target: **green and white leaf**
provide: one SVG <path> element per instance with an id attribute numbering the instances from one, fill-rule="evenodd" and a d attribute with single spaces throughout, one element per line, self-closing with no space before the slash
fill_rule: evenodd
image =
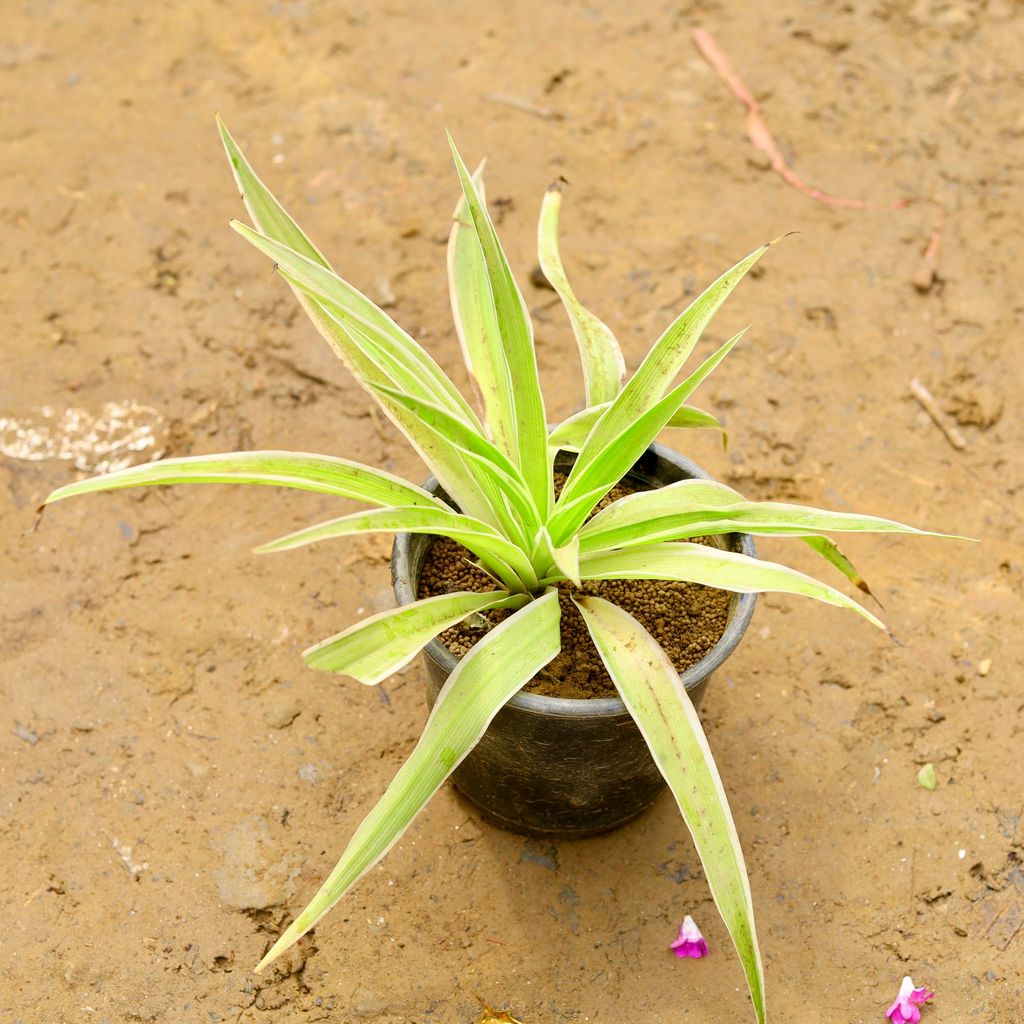
<path id="1" fill-rule="evenodd" d="M 475 420 L 464 399 L 444 373 L 415 340 L 399 327 L 390 316 L 359 291 L 334 273 L 326 259 L 256 174 L 241 150 L 218 117 L 218 126 L 243 200 L 259 231 L 255 232 L 236 221 L 230 225 L 296 278 L 295 285 L 315 297 L 326 299 L 377 328 L 402 352 L 421 368 L 421 379 L 432 382 L 443 396 Z M 290 266 L 290 262 L 297 257 L 299 262 Z"/>
<path id="2" fill-rule="evenodd" d="M 811 597 L 828 604 L 853 610 L 877 627 L 884 630 L 883 623 L 854 600 L 832 587 L 787 566 L 710 546 L 682 541 L 581 555 L 580 573 L 582 580 L 623 579 L 654 579 L 688 581 L 740 593 L 755 593 L 773 591 Z M 555 582 L 553 574 L 547 581 Z"/>
<path id="3" fill-rule="evenodd" d="M 306 650 L 302 655 L 311 668 L 349 675 L 368 686 L 379 683 L 410 662 L 432 638 L 475 613 L 502 608 L 520 609 L 529 599 L 525 594 L 513 595 L 500 591 L 486 592 L 460 592 L 432 597 L 374 615 Z"/>
<path id="4" fill-rule="evenodd" d="M 546 528 L 542 528 L 537 534 L 532 559 L 535 565 L 545 567 L 540 571 L 550 573 L 557 572 L 576 585 L 580 586 L 579 567 L 580 547 L 578 537 L 574 537 L 565 545 L 559 548 L 554 545 Z"/>
<path id="5" fill-rule="evenodd" d="M 254 222 L 264 234 L 279 241 L 312 260 L 329 269 L 329 263 L 265 185 L 255 172 L 218 115 L 217 124 L 230 164 L 243 201 Z"/>
<path id="6" fill-rule="evenodd" d="M 448 281 L 453 316 L 465 363 L 482 401 L 487 425 L 494 443 L 511 459 L 518 461 L 515 393 L 483 254 L 465 198 L 462 194 L 454 212 L 447 252 Z M 482 205 L 486 206 L 482 162 L 472 178 Z"/>
<path id="7" fill-rule="evenodd" d="M 824 558 L 864 593 L 874 598 L 875 596 L 866 582 L 850 560 L 831 539 L 821 536 L 802 536 L 801 540 Z"/>
<path id="8" fill-rule="evenodd" d="M 756 935 L 751 893 L 743 854 L 725 791 L 700 721 L 679 676 L 660 646 L 639 622 L 622 609 L 598 597 L 573 598 L 614 684 L 645 740 L 658 767 L 669 786 L 692 837 L 714 900 L 740 957 L 758 1022 L 764 1024 L 765 1008 L 763 968 Z"/>
<path id="9" fill-rule="evenodd" d="M 500 331 L 515 399 L 518 456 L 516 460 L 537 508 L 545 515 L 553 500 L 552 485 L 547 458 L 547 426 L 534 346 L 533 329 L 523 297 L 515 281 L 486 208 L 450 135 L 449 141 L 470 217 L 478 239 L 488 278 L 497 323 Z"/>
<path id="10" fill-rule="evenodd" d="M 480 640 L 459 663 L 443 687 L 416 746 L 376 806 L 358 828 L 339 861 L 313 899 L 262 959 L 256 970 L 262 970 L 314 926 L 365 873 L 385 855 L 432 796 L 483 735 L 498 710 L 560 651 L 558 593 L 552 589 L 505 620 Z"/>
<path id="11" fill-rule="evenodd" d="M 290 284 L 316 299 L 345 328 L 353 327 L 368 338 L 374 349 L 367 354 L 379 364 L 380 354 L 387 358 L 388 365 L 380 368 L 397 386 L 429 398 L 466 422 L 480 428 L 479 420 L 459 391 L 424 348 L 401 329 L 383 310 L 328 268 L 281 243 L 237 221 L 231 221 L 230 226 L 251 244 L 273 260 Z"/>
<path id="12" fill-rule="evenodd" d="M 579 350 L 583 369 L 587 405 L 609 402 L 619 393 L 625 373 L 625 364 L 619 343 L 610 328 L 581 304 L 569 282 L 561 258 L 558 239 L 559 219 L 562 196 L 560 183 L 547 189 L 543 200 L 538 228 L 538 253 L 541 270 L 558 295 L 568 315 Z"/>
<path id="13" fill-rule="evenodd" d="M 600 450 L 595 447 L 595 438 L 601 433 L 608 418 L 616 414 L 616 399 L 595 426 L 585 442 L 562 491 L 548 525 L 554 540 L 561 543 L 578 530 L 594 506 L 626 474 L 677 412 L 685 401 L 747 332 L 745 327 L 725 343 L 667 395 L 623 425 L 621 431 Z"/>
<path id="14" fill-rule="evenodd" d="M 256 174 L 241 150 L 218 119 L 222 137 L 243 200 L 259 232 L 233 221 L 231 226 L 284 268 L 294 258 L 303 259 L 320 270 L 322 276 L 315 278 L 319 283 L 329 282 L 328 292 L 336 304 L 368 322 L 374 323 L 407 350 L 416 344 L 387 314 L 354 288 L 335 275 L 328 262 Z M 307 268 L 305 276 L 300 270 L 306 265 L 298 263 L 299 272 L 290 283 L 301 303 L 347 367 L 360 382 L 375 379 L 372 365 L 337 323 L 331 326 L 322 323 L 327 317 L 319 300 L 306 279 L 315 272 Z"/>
<path id="15" fill-rule="evenodd" d="M 226 483 L 268 485 L 324 493 L 383 506 L 404 505 L 450 511 L 445 504 L 425 490 L 384 471 L 333 456 L 281 451 L 252 451 L 161 460 L 68 484 L 51 493 L 43 504 L 50 504 L 76 495 L 143 486 L 191 483 L 196 484 Z"/>
<path id="16" fill-rule="evenodd" d="M 618 438 L 665 394 L 695 346 L 707 324 L 737 284 L 771 246 L 773 242 L 760 247 L 724 274 L 703 292 L 664 332 L 588 437 L 561 497 L 567 505 L 578 496 L 573 477 L 590 471 L 592 463 L 614 447 Z M 553 532 L 557 540 L 560 534 Z"/>
<path id="17" fill-rule="evenodd" d="M 451 444 L 476 468 L 475 479 L 497 511 L 504 512 L 507 503 L 514 510 L 515 522 L 508 522 L 503 516 L 502 523 L 510 536 L 523 540 L 539 527 L 540 515 L 520 471 L 502 452 L 482 435 L 434 404 L 389 388 L 377 387 L 377 391 L 392 401 L 414 413 L 427 430 Z"/>
<path id="18" fill-rule="evenodd" d="M 583 551 L 587 552 L 709 535 L 736 532 L 764 535 L 812 536 L 831 532 L 887 533 L 941 536 L 881 517 L 831 511 L 782 502 L 751 502 L 726 485 L 713 481 L 694 479 L 681 481 L 661 488 L 628 495 L 606 507 L 582 527 L 579 534 Z"/>
<path id="19" fill-rule="evenodd" d="M 402 532 L 449 537 L 461 544 L 478 557 L 512 590 L 536 590 L 539 581 L 532 565 L 522 549 L 484 522 L 448 509 L 412 507 L 393 507 L 343 516 L 296 531 L 253 549 L 260 554 L 280 552 L 335 538 L 375 532 Z"/>
<path id="20" fill-rule="evenodd" d="M 555 427 L 549 435 L 549 447 L 555 450 L 579 452 L 597 422 L 607 409 L 611 403 L 603 403 L 598 405 L 586 408 L 574 414 Z M 683 404 L 666 424 L 667 428 L 710 428 L 722 430 L 721 425 L 713 415 L 693 406 Z"/>
<path id="21" fill-rule="evenodd" d="M 395 384 L 366 353 L 366 339 L 357 322 L 372 323 L 392 337 L 401 350 L 417 345 L 388 315 L 355 289 L 331 274 L 336 307 L 345 307 L 351 315 L 347 327 L 328 311 L 321 301 L 286 277 L 299 302 L 317 329 L 353 376 L 380 404 L 384 412 L 406 437 L 444 487 L 462 509 L 495 525 L 499 522 L 492 503 L 484 496 L 469 470 L 442 440 L 434 436 L 424 436 L 414 415 L 379 396 L 374 396 L 370 387 L 372 383 Z M 222 137 L 245 205 L 262 235 L 251 234 L 256 238 L 266 237 L 267 244 L 278 243 L 298 256 L 330 272 L 329 264 L 254 172 L 244 155 L 221 123 Z M 442 372 L 436 367 L 427 371 L 428 379 Z M 447 395 L 450 385 L 441 381 L 441 388 Z M 474 415 L 466 404 L 465 409 L 470 417 Z M 301 263 L 308 273 L 316 273 Z"/>

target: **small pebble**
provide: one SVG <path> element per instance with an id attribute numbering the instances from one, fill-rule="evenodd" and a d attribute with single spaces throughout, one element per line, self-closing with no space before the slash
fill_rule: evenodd
<path id="1" fill-rule="evenodd" d="M 281 707 L 269 709 L 263 717 L 267 725 L 275 729 L 284 729 L 291 725 L 300 714 L 302 709 L 300 704 L 293 702 Z"/>
<path id="2" fill-rule="evenodd" d="M 16 722 L 12 730 L 14 735 L 25 742 L 34 745 L 38 742 L 39 737 L 34 731 L 20 723 Z"/>

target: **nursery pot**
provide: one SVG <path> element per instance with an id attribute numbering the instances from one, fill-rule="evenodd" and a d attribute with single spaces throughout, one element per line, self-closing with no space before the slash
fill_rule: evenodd
<path id="1" fill-rule="evenodd" d="M 665 784 L 635 723 L 618 697 L 591 699 L 556 698 L 520 691 L 498 712 L 482 739 L 455 770 L 452 777 L 459 791 L 477 805 L 488 822 L 522 834 L 556 838 L 584 837 L 615 829 L 637 816 L 655 800 Z M 712 674 L 737 647 L 753 614 L 755 595 L 733 593 L 725 632 L 709 654 L 680 675 L 693 704 L 698 707 Z M 661 487 L 688 478 L 710 479 L 710 475 L 688 459 L 663 446 L 653 443 L 625 477 L 644 487 Z M 399 605 L 416 601 L 420 576 L 433 536 L 398 534 L 392 552 L 392 581 Z M 424 648 L 428 705 L 432 707 L 444 683 L 457 664 L 457 657 L 436 638 Z M 732 534 L 717 539 L 726 547 L 754 557 L 756 551 L 750 535 Z M 555 468 L 568 471 L 576 456 L 561 452 Z M 447 497 L 432 477 L 424 486 L 434 494 Z"/>

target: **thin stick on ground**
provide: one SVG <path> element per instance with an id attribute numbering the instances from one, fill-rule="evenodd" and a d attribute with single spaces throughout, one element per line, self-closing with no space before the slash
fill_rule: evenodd
<path id="1" fill-rule="evenodd" d="M 759 104 L 734 69 L 731 62 L 707 30 L 699 28 L 692 30 L 692 38 L 698 50 L 723 82 L 727 85 L 734 95 L 747 109 L 747 134 L 750 141 L 755 147 L 768 155 L 772 167 L 789 185 L 818 202 L 828 205 L 854 209 L 880 208 L 885 209 L 902 209 L 914 201 L 908 197 L 886 204 L 872 204 L 862 200 L 837 197 L 806 183 L 790 166 L 770 131 L 760 112 Z"/>
<path id="2" fill-rule="evenodd" d="M 928 292 L 938 277 L 939 256 L 945 228 L 946 218 L 945 212 L 940 206 L 938 223 L 931 235 L 922 254 L 919 268 L 912 278 L 912 284 L 919 292 L 924 293 Z"/>
<path id="3" fill-rule="evenodd" d="M 494 92 L 487 95 L 486 100 L 547 120 L 561 120 L 562 116 L 559 112 L 550 108 L 540 106 L 520 97 L 510 94 Z"/>
<path id="4" fill-rule="evenodd" d="M 967 446 L 966 440 L 957 427 L 952 424 L 941 410 L 929 390 L 918 380 L 918 379 L 914 378 L 910 381 L 909 387 L 912 395 L 942 432 L 954 449 L 963 451 Z"/>

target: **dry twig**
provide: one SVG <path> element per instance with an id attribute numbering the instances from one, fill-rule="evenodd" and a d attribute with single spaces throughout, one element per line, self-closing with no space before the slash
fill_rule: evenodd
<path id="1" fill-rule="evenodd" d="M 747 134 L 750 141 L 755 147 L 768 155 L 772 167 L 788 184 L 809 197 L 823 204 L 855 209 L 867 209 L 877 205 L 861 200 L 833 196 L 820 189 L 809 185 L 791 168 L 761 115 L 758 103 L 736 72 L 725 53 L 720 49 L 712 36 L 707 30 L 698 28 L 692 31 L 692 38 L 698 50 L 723 82 L 728 86 L 735 96 L 747 109 Z M 882 204 L 880 208 L 893 209 L 902 209 L 914 201 L 908 197 L 888 204 Z"/>
<path id="2" fill-rule="evenodd" d="M 913 378 L 909 385 L 911 393 L 917 401 L 945 436 L 953 448 L 957 450 L 963 450 L 968 446 L 966 440 L 958 429 L 948 419 L 938 406 L 930 391 L 917 379 Z"/>
<path id="3" fill-rule="evenodd" d="M 938 262 L 941 245 L 945 229 L 946 216 L 945 211 L 940 208 L 938 224 L 930 237 L 921 257 L 921 264 L 911 280 L 914 287 L 920 292 L 925 293 L 929 291 L 936 280 L 938 275 Z"/>
<path id="4" fill-rule="evenodd" d="M 547 120 L 559 120 L 563 117 L 559 112 L 547 107 L 542 107 L 520 97 L 503 93 L 490 93 L 485 98 L 490 101 Z"/>

